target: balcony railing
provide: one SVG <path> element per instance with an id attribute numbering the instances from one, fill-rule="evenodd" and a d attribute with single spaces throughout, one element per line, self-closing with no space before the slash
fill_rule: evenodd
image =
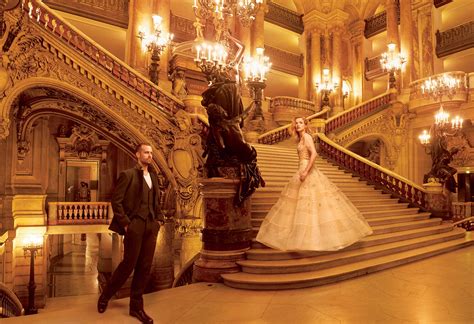
<path id="1" fill-rule="evenodd" d="M 367 39 L 380 33 L 386 30 L 387 26 L 387 16 L 386 11 L 383 11 L 367 19 L 365 19 L 365 22 L 364 35 Z M 399 2 L 398 0 L 396 4 L 397 16 L 397 24 L 401 23 L 400 22 L 400 7 Z"/>
<path id="2" fill-rule="evenodd" d="M 437 29 L 436 36 L 436 53 L 439 58 L 455 53 L 474 47 L 474 21 L 469 22 L 441 32 Z"/>
<path id="3" fill-rule="evenodd" d="M 364 69 L 365 73 L 365 79 L 369 81 L 377 78 L 386 74 L 386 73 L 382 68 L 380 61 L 381 59 L 381 55 L 371 58 L 365 58 L 365 65 Z"/>
<path id="4" fill-rule="evenodd" d="M 332 141 L 323 134 L 318 134 L 320 154 L 347 170 L 372 184 L 397 197 L 407 202 L 424 210 L 428 210 L 427 199 L 427 194 L 424 189 L 411 181 L 360 156 L 346 149 Z"/>
<path id="5" fill-rule="evenodd" d="M 106 73 L 135 94 L 140 96 L 152 104 L 157 108 L 165 112 L 176 112 L 178 109 L 183 108 L 183 104 L 173 97 L 169 95 L 142 75 L 138 73 L 125 63 L 98 45 L 90 38 L 68 23 L 46 6 L 39 0 L 26 0 L 23 2 L 23 8 L 27 13 L 30 19 L 30 22 L 36 24 L 46 31 L 52 36 L 63 41 L 70 48 L 74 50 L 80 55 L 89 60 L 95 67 L 102 68 Z M 83 73 L 94 73 L 88 70 Z M 108 89 L 112 92 L 116 89 Z M 106 87 L 111 86 L 103 84 Z"/>
<path id="6" fill-rule="evenodd" d="M 452 220 L 454 223 L 459 222 L 466 220 L 466 221 L 458 225 L 470 231 L 474 230 L 474 221 L 473 219 L 469 220 L 468 219 L 474 216 L 474 203 L 472 202 L 453 202 L 452 205 L 452 212 L 453 216 Z"/>
<path id="7" fill-rule="evenodd" d="M 267 144 L 272 145 L 283 141 L 291 137 L 290 130 L 292 123 L 288 123 L 288 124 L 277 128 L 267 132 L 263 134 L 258 137 L 258 144 Z M 330 110 L 327 107 L 319 112 L 305 118 L 309 121 L 316 118 L 323 117 Z"/>
<path id="8" fill-rule="evenodd" d="M 389 106 L 391 98 L 391 93 L 385 93 L 374 98 L 368 101 L 362 103 L 339 114 L 328 119 L 326 123 L 326 134 L 333 132 L 338 129 L 346 127 L 368 116 L 378 112 L 384 109 Z"/>
<path id="9" fill-rule="evenodd" d="M 267 21 L 274 24 L 297 33 L 302 34 L 304 30 L 303 20 L 301 15 L 293 11 L 272 2 L 268 2 L 268 10 L 265 15 L 265 21 Z"/>
<path id="10" fill-rule="evenodd" d="M 196 31 L 194 25 L 194 21 L 183 17 L 177 16 L 172 13 L 170 15 L 170 32 L 174 34 L 174 41 L 180 43 L 186 41 L 193 41 L 196 37 Z"/>
<path id="11" fill-rule="evenodd" d="M 447 4 L 453 1 L 451 0 L 435 0 L 433 1 L 435 8 L 438 8 Z"/>
<path id="12" fill-rule="evenodd" d="M 49 206 L 48 219 L 48 225 L 79 225 L 102 224 L 109 224 L 113 216 L 112 208 L 110 202 L 51 202 L 47 205 Z"/>
<path id="13" fill-rule="evenodd" d="M 304 58 L 302 54 L 296 54 L 279 49 L 266 45 L 265 48 L 265 53 L 270 59 L 272 63 L 272 68 L 279 71 L 297 76 L 302 76 L 304 72 Z"/>

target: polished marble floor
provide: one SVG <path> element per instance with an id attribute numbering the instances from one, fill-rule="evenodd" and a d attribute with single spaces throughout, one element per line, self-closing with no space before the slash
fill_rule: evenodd
<path id="1" fill-rule="evenodd" d="M 251 291 L 231 289 L 221 284 L 201 283 L 146 295 L 145 302 L 147 312 L 155 319 L 155 323 L 332 323 L 474 323 L 474 246 L 365 276 L 326 286 L 295 290 L 277 291 Z M 110 302 L 107 312 L 101 315 L 96 312 L 96 294 L 83 296 L 55 298 L 48 300 L 47 308 L 40 310 L 39 316 L 8 319 L 6 323 L 73 323 L 139 323 L 135 319 L 128 316 L 128 299 L 116 300 Z"/>

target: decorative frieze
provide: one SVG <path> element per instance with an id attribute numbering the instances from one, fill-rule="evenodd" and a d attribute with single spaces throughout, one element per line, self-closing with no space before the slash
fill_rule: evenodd
<path id="1" fill-rule="evenodd" d="M 124 28 L 128 28 L 128 10 L 129 0 L 99 0 L 95 1 L 87 0 L 44 0 L 43 2 L 51 8 L 76 15 L 114 25 Z"/>
<path id="2" fill-rule="evenodd" d="M 293 11 L 272 2 L 267 2 L 268 10 L 265 14 L 265 21 L 269 22 L 289 30 L 293 31 L 297 33 L 302 34 L 304 30 L 303 20 L 301 15 Z"/>
<path id="3" fill-rule="evenodd" d="M 455 53 L 474 47 L 474 21 L 469 22 L 441 32 L 437 29 L 436 36 L 436 53 L 439 58 Z"/>

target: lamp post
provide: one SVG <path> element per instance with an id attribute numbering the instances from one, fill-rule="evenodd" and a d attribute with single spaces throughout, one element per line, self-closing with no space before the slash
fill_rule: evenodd
<path id="1" fill-rule="evenodd" d="M 139 31 L 137 37 L 142 41 L 142 47 L 151 53 L 151 61 L 150 65 L 149 70 L 150 81 L 158 85 L 158 76 L 159 68 L 160 56 L 166 47 L 172 40 L 174 36 L 171 34 L 163 32 L 162 27 L 162 17 L 157 15 L 152 15 L 153 23 L 153 31 L 151 34 L 147 34 L 143 31 Z"/>
<path id="2" fill-rule="evenodd" d="M 35 306 L 35 293 L 36 285 L 34 275 L 34 263 L 35 257 L 40 251 L 42 247 L 42 237 L 37 235 L 30 235 L 25 239 L 23 248 L 25 257 L 30 256 L 30 271 L 28 287 L 28 305 L 25 311 L 25 315 L 35 314 L 39 313 Z"/>
<path id="3" fill-rule="evenodd" d="M 272 64 L 267 56 L 264 56 L 264 48 L 256 48 L 256 57 L 247 57 L 244 61 L 243 69 L 244 71 L 244 77 L 248 87 L 251 89 L 252 93 L 253 100 L 255 104 L 255 112 L 253 120 L 264 120 L 262 108 L 263 95 L 263 91 L 266 86 L 265 82 L 266 76 L 270 69 Z"/>
<path id="4" fill-rule="evenodd" d="M 321 92 L 323 95 L 322 103 L 322 107 L 329 107 L 329 96 L 332 91 L 336 90 L 339 86 L 337 82 L 332 82 L 330 81 L 329 72 L 330 72 L 328 68 L 324 68 L 322 72 L 323 72 L 323 74 L 321 82 L 317 82 L 315 86 L 317 91 Z"/>
<path id="5" fill-rule="evenodd" d="M 382 54 L 382 57 L 380 61 L 382 67 L 384 71 L 389 72 L 389 88 L 392 89 L 396 88 L 396 82 L 395 73 L 402 70 L 406 62 L 406 58 L 400 53 L 395 53 L 396 47 L 396 43 L 390 43 L 386 46 L 388 47 L 388 51 Z"/>

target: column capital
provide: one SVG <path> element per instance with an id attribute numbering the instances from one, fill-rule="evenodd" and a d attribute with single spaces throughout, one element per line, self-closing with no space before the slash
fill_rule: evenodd
<path id="1" fill-rule="evenodd" d="M 353 39 L 357 39 L 362 36 L 363 36 L 364 32 L 365 24 L 364 20 L 360 19 L 362 20 L 357 20 L 349 24 L 349 28 L 348 29 L 352 40 Z"/>

